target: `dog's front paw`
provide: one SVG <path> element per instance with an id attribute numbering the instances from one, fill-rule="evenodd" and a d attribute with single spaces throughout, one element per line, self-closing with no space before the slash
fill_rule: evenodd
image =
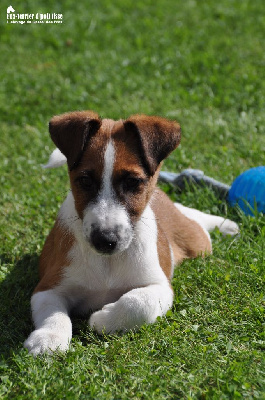
<path id="1" fill-rule="evenodd" d="M 99 333 L 113 333 L 119 331 L 125 332 L 134 329 L 139 329 L 144 323 L 154 323 L 158 316 L 165 314 L 172 304 L 173 298 L 173 292 L 166 281 L 166 285 L 152 285 L 141 288 L 137 288 L 130 291 L 125 294 L 117 301 L 106 305 L 99 311 L 92 314 L 89 321 L 90 327 L 94 329 Z"/>
<path id="2" fill-rule="evenodd" d="M 91 328 L 92 328 L 97 332 L 101 334 L 102 333 L 113 333 L 118 330 L 118 327 L 115 327 L 115 318 L 116 320 L 114 313 L 115 313 L 114 309 L 115 305 L 114 303 L 110 303 L 110 304 L 105 305 L 102 310 L 93 313 L 90 318 L 89 320 L 89 324 Z"/>
<path id="3" fill-rule="evenodd" d="M 28 338 L 24 343 L 24 347 L 26 347 L 29 351 L 29 352 L 35 356 L 45 353 L 49 353 L 50 354 L 55 351 L 66 351 L 69 347 L 69 340 L 67 336 L 60 333 L 54 332 L 50 330 L 44 329 L 39 329 L 32 332 Z"/>
<path id="4" fill-rule="evenodd" d="M 234 221 L 227 219 L 226 218 L 222 224 L 221 224 L 219 228 L 220 232 L 224 235 L 229 235 L 233 236 L 238 234 L 240 230 L 239 231 L 239 226 Z"/>

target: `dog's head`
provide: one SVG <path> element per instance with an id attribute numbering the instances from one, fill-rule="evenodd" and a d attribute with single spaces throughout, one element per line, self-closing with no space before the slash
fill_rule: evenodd
<path id="1" fill-rule="evenodd" d="M 128 247 L 132 239 L 135 224 L 139 219 L 148 203 L 155 186 L 162 160 L 177 147 L 180 141 L 180 127 L 178 123 L 159 117 L 151 117 L 143 115 L 135 115 L 126 120 L 115 121 L 107 119 L 100 119 L 98 115 L 90 110 L 80 112 L 72 112 L 53 117 L 49 124 L 49 128 L 52 140 L 65 156 L 67 160 L 72 191 L 74 197 L 76 210 L 83 223 L 83 233 L 93 250 L 98 253 L 108 255 L 121 252 Z"/>

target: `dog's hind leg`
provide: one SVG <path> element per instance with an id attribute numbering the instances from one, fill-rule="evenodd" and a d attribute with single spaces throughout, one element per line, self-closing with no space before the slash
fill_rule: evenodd
<path id="1" fill-rule="evenodd" d="M 191 208 L 186 207 L 179 203 L 174 203 L 174 204 L 180 212 L 188 218 L 198 223 L 205 231 L 209 232 L 213 231 L 217 227 L 223 235 L 235 235 L 239 233 L 239 229 L 238 225 L 234 222 L 228 219 L 218 216 L 207 214 L 198 210 Z"/>

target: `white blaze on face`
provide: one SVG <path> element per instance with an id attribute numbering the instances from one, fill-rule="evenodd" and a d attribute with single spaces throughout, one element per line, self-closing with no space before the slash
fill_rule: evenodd
<path id="1" fill-rule="evenodd" d="M 100 197 L 108 199 L 110 199 L 114 196 L 112 185 L 112 178 L 114 165 L 115 157 L 115 149 L 113 145 L 112 141 L 109 141 L 104 156 L 104 168 L 103 173 L 102 186 L 100 194 Z"/>
<path id="2" fill-rule="evenodd" d="M 133 233 L 131 224 L 125 208 L 118 200 L 115 193 L 112 182 L 115 160 L 115 148 L 113 142 L 110 140 L 107 145 L 104 156 L 104 164 L 101 188 L 95 201 L 88 205 L 84 213 L 83 224 L 83 232 L 87 241 L 94 247 L 90 236 L 97 231 L 99 235 L 104 233 L 104 239 L 108 234 L 111 242 L 114 236 L 117 244 L 113 253 L 121 252 L 127 248 L 131 241 Z"/>

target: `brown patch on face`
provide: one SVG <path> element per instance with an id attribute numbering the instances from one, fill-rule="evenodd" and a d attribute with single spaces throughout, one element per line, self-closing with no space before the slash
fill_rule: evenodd
<path id="1" fill-rule="evenodd" d="M 75 239 L 74 239 L 73 235 L 61 227 L 59 222 L 57 220 L 53 228 L 47 238 L 42 251 L 40 258 L 39 265 L 40 281 L 33 292 L 36 293 L 42 291 L 48 290 L 59 284 L 62 277 L 63 268 L 69 265 L 70 262 L 67 256 L 69 251 L 73 244 Z"/>
<path id="2" fill-rule="evenodd" d="M 115 149 L 115 159 L 113 171 L 113 188 L 120 203 L 125 206 L 130 218 L 133 223 L 137 221 L 141 215 L 149 201 L 157 180 L 158 172 L 150 178 L 147 174 L 142 163 L 141 154 L 140 156 L 141 150 L 139 142 L 133 133 L 124 129 L 124 123 L 120 122 L 116 125 L 116 129 L 112 133 L 112 138 Z"/>
<path id="3" fill-rule="evenodd" d="M 83 154 L 80 162 L 77 168 L 69 172 L 70 182 L 75 202 L 75 206 L 79 217 L 83 219 L 83 213 L 88 204 L 92 201 L 95 200 L 101 188 L 104 165 L 104 155 L 108 138 L 101 129 L 96 135 L 91 138 L 89 144 Z"/>

